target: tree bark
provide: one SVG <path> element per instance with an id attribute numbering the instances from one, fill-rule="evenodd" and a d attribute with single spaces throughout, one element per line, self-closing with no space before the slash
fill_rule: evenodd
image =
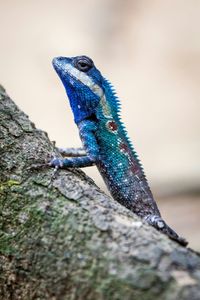
<path id="1" fill-rule="evenodd" d="M 54 170 L 48 167 L 38 169 L 30 168 L 31 165 L 44 163 L 54 155 L 59 155 L 53 144 L 49 140 L 47 134 L 37 128 L 7 95 L 4 89 L 0 86 L 0 239 L 0 299 L 71 299 L 93 299 L 124 299 L 128 300 L 141 299 L 163 299 L 167 300 L 180 299 L 200 299 L 200 257 L 198 253 L 182 247 L 143 222 L 135 215 L 106 195 L 79 169 L 61 170 L 52 178 Z"/>

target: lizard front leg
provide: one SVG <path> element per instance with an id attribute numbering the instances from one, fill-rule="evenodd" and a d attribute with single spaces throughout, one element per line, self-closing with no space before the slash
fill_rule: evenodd
<path id="1" fill-rule="evenodd" d="M 94 165 L 99 158 L 99 148 L 96 140 L 95 133 L 97 127 L 95 122 L 90 120 L 82 120 L 78 125 L 80 136 L 83 143 L 84 149 L 80 148 L 76 149 L 72 148 L 66 149 L 61 148 L 61 155 L 62 153 L 66 156 L 71 156 L 71 158 L 65 158 L 63 159 L 55 158 L 50 161 L 50 166 L 58 168 L 82 167 L 86 167 Z"/>
<path id="2" fill-rule="evenodd" d="M 80 157 L 85 156 L 87 155 L 85 149 L 81 148 L 57 148 L 61 155 L 68 157 Z"/>

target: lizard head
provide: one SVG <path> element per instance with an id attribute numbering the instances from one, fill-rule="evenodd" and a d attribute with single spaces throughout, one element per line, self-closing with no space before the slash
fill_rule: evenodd
<path id="1" fill-rule="evenodd" d="M 62 81 L 67 93 L 74 116 L 75 122 L 78 123 L 83 120 L 91 116 L 95 113 L 95 109 L 98 105 L 100 100 L 104 93 L 102 86 L 103 77 L 96 67 L 95 68 L 93 61 L 89 57 L 85 56 L 69 57 L 58 57 L 53 59 L 53 65 L 57 73 Z"/>

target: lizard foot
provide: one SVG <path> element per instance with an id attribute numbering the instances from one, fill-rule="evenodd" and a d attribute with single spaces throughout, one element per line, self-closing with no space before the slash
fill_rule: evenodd
<path id="1" fill-rule="evenodd" d="M 38 169 L 42 169 L 52 167 L 54 168 L 52 176 L 52 178 L 53 180 L 56 176 L 56 172 L 57 174 L 58 169 L 63 167 L 63 164 L 62 159 L 56 158 L 58 157 L 53 157 L 53 159 L 49 161 L 47 161 L 43 163 L 33 164 L 26 169 L 30 170 L 34 170 L 33 169 L 37 170 Z"/>
<path id="2" fill-rule="evenodd" d="M 160 216 L 153 215 L 149 215 L 145 217 L 145 219 L 149 224 L 153 226 L 160 231 L 167 235 L 168 235 L 169 238 L 177 242 L 181 245 L 183 246 L 187 246 L 188 242 L 183 238 L 179 236 L 178 235 L 174 230 L 170 228 Z"/>
<path id="3" fill-rule="evenodd" d="M 54 168 L 52 176 L 52 179 L 55 179 L 57 173 L 59 169 L 63 167 L 63 163 L 62 159 L 60 159 L 56 157 L 54 157 L 49 163 L 48 161 L 48 166 L 52 167 Z"/>

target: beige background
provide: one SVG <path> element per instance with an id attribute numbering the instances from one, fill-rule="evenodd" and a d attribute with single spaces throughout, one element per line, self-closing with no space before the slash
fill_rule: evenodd
<path id="1" fill-rule="evenodd" d="M 58 146 L 81 146 L 78 135 L 64 90 L 51 65 L 52 58 L 56 56 L 72 56 L 84 54 L 92 57 L 102 72 L 114 85 L 122 102 L 122 115 L 130 136 L 140 157 L 156 198 L 160 199 L 159 204 L 163 215 L 170 224 L 189 239 L 193 247 L 200 250 L 199 224 L 200 202 L 199 203 L 200 179 L 200 120 L 199 116 L 200 106 L 200 1 L 194 0 L 187 1 L 181 0 L 166 1 L 116 0 L 53 1 L 49 0 L 35 1 L 28 0 L 6 1 L 0 0 L 0 81 L 22 109 L 28 114 L 38 127 L 47 131 L 51 139 L 56 141 Z M 94 167 L 87 171 L 101 187 L 105 189 L 103 182 Z"/>

